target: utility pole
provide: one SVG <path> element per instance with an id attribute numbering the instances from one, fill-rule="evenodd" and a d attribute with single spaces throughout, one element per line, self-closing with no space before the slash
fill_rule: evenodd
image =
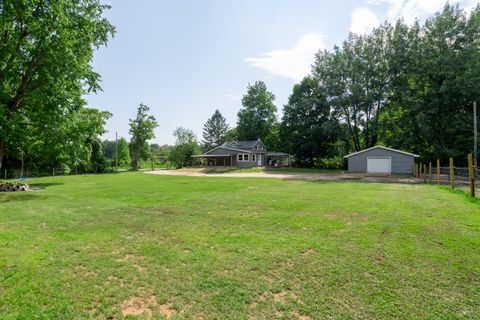
<path id="1" fill-rule="evenodd" d="M 478 169 L 477 156 L 478 158 L 477 148 L 478 144 L 477 139 L 477 111 L 476 101 L 474 101 L 473 104 L 473 115 L 474 139 L 473 159 L 474 161 L 474 169 Z"/>
<path id="2" fill-rule="evenodd" d="M 115 153 L 115 169 L 118 174 L 118 132 L 116 132 L 116 136 Z"/>

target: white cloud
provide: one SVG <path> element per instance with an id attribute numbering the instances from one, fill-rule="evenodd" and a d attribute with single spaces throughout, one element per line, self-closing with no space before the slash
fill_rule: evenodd
<path id="1" fill-rule="evenodd" d="M 354 33 L 361 34 L 367 33 L 371 31 L 380 24 L 380 20 L 374 12 L 367 7 L 359 7 L 354 9 L 351 16 L 351 20 L 350 31 Z"/>
<path id="2" fill-rule="evenodd" d="M 439 0 L 367 0 L 366 3 L 370 6 L 386 6 L 387 8 L 385 18 L 390 21 L 394 21 L 402 17 L 407 24 L 412 24 L 416 18 L 420 19 L 424 19 L 442 10 L 447 1 Z M 467 11 L 471 10 L 477 5 L 477 0 L 455 0 L 449 2 L 452 4 L 458 4 Z"/>
<path id="3" fill-rule="evenodd" d="M 256 57 L 250 57 L 245 59 L 245 61 L 253 66 L 266 70 L 272 74 L 292 79 L 296 81 L 300 80 L 305 76 L 310 73 L 315 54 L 321 49 L 325 49 L 325 44 L 324 37 L 318 33 L 309 33 L 300 38 L 300 39 L 292 48 L 276 50 L 264 53 Z"/>

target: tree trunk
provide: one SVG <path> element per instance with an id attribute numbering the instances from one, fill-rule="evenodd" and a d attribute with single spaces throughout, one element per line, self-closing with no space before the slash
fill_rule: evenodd
<path id="1" fill-rule="evenodd" d="M 5 145 L 5 141 L 2 139 L 0 139 L 0 169 L 2 168 L 2 164 L 4 153 Z"/>

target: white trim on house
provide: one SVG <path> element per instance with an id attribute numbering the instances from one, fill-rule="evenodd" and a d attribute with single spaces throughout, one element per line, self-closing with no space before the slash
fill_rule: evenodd
<path id="1" fill-rule="evenodd" d="M 402 151 L 386 147 L 382 146 L 375 146 L 373 147 L 356 152 L 352 153 L 348 155 L 344 156 L 344 158 L 348 158 L 352 156 L 360 154 L 378 148 L 395 152 L 402 154 L 408 155 L 416 158 L 421 156 L 415 154 Z"/>
<path id="2" fill-rule="evenodd" d="M 250 162 L 250 159 L 249 154 L 251 153 L 238 153 L 237 156 L 237 162 Z"/>

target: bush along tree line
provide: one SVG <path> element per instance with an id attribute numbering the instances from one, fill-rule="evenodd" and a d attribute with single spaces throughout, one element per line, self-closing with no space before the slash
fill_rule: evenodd
<path id="1" fill-rule="evenodd" d="M 146 105 L 140 104 L 135 119 L 130 120 L 130 140 L 100 141 L 100 136 L 105 133 L 104 124 L 112 114 L 86 107 L 82 96 L 99 90 L 99 75 L 90 67 L 93 50 L 105 44 L 116 29 L 101 16 L 108 7 L 95 0 L 77 1 L 67 0 L 56 4 L 34 1 L 21 5 L 16 1 L 4 1 L 0 3 L 0 62 L 0 168 L 28 167 L 31 173 L 48 174 L 55 168 L 71 172 L 92 172 L 113 171 L 117 164 L 124 169 L 158 166 L 182 167 L 194 164 L 191 156 L 211 149 L 226 141 L 261 139 L 269 150 L 283 151 L 295 155 L 297 167 L 341 168 L 345 166 L 344 155 L 380 144 L 419 154 L 423 162 L 438 159 L 445 162 L 452 156 L 459 165 L 464 165 L 465 155 L 473 149 L 473 122 L 472 105 L 480 90 L 480 7 L 466 14 L 459 6 L 446 5 L 443 10 L 422 24 L 418 21 L 409 26 L 399 19 L 395 24 L 384 23 L 367 34 L 351 34 L 340 46 L 320 51 L 313 58 L 312 72 L 296 83 L 279 119 L 274 95 L 261 80 L 250 84 L 242 100 L 235 127 L 230 127 L 218 109 L 204 125 L 202 141 L 198 140 L 192 130 L 179 127 L 174 132 L 175 142 L 174 146 L 149 144 L 157 124 Z"/>

